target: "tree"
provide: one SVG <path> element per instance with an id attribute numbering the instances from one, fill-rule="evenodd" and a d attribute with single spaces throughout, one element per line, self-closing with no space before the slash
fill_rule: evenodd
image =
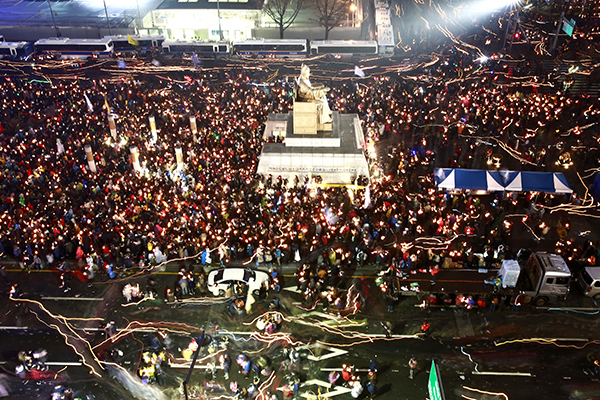
<path id="1" fill-rule="evenodd" d="M 343 20 L 348 14 L 351 1 L 349 0 L 312 0 L 312 5 L 318 14 L 320 23 L 325 29 L 325 40 L 327 40 L 330 31 L 341 24 Z"/>
<path id="2" fill-rule="evenodd" d="M 306 0 L 266 0 L 263 11 L 278 25 L 280 33 L 280 38 L 283 39 L 285 31 L 294 21 L 303 7 Z M 295 3 L 295 8 L 293 4 L 293 3 Z"/>

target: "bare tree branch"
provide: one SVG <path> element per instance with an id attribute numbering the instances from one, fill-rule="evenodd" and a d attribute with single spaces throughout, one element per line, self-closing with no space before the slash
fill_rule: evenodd
<path id="1" fill-rule="evenodd" d="M 344 18 L 348 15 L 350 4 L 352 4 L 352 0 L 311 0 L 311 5 L 318 13 L 320 23 L 325 29 L 325 39 L 327 40 L 331 30 L 338 26 L 340 26 Z"/>
<path id="2" fill-rule="evenodd" d="M 280 32 L 280 38 L 283 38 L 285 30 L 292 24 L 304 6 L 306 0 L 267 0 L 264 5 L 263 12 L 278 25 Z"/>

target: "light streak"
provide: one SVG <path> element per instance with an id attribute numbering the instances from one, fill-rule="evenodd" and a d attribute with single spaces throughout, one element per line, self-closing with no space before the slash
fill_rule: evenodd
<path id="1" fill-rule="evenodd" d="M 177 334 L 186 335 L 191 331 L 194 332 L 201 332 L 203 328 L 198 328 L 184 323 L 168 322 L 150 322 L 146 323 L 138 321 L 132 321 L 124 328 L 117 331 L 117 332 L 112 338 L 108 338 L 94 346 L 93 349 L 95 349 L 102 346 L 108 342 L 114 343 L 124 337 L 131 334 L 140 328 L 153 329 L 158 332 L 160 331 L 164 331 Z"/>
<path id="2" fill-rule="evenodd" d="M 81 357 L 82 363 L 90 369 L 90 372 L 99 377 L 103 376 L 95 370 L 97 369 L 94 366 L 87 362 L 85 355 L 77 349 L 77 347 L 69 342 L 69 338 L 73 338 L 88 347 L 93 359 L 102 370 L 103 368 L 96 356 L 92 350 L 90 344 L 84 339 L 72 330 L 72 329 L 66 320 L 62 320 L 64 326 L 73 333 L 74 336 L 69 335 L 68 333 L 64 333 L 57 324 L 48 323 L 40 318 L 38 314 L 32 310 L 30 310 L 40 322 L 49 327 L 53 328 L 64 338 L 65 344 L 72 348 L 75 353 Z M 61 320 L 60 316 L 56 316 L 49 311 L 40 303 L 34 300 L 21 298 L 19 299 L 15 299 L 9 298 L 14 301 L 27 302 L 36 305 L 50 317 L 59 321 Z"/>
<path id="3" fill-rule="evenodd" d="M 68 366 L 64 366 L 63 368 L 56 372 L 56 374 L 55 374 L 53 379 L 56 380 L 59 374 L 64 371 L 68 368 Z"/>
<path id="4" fill-rule="evenodd" d="M 505 400 L 509 400 L 508 396 L 504 393 L 500 392 L 491 392 L 477 389 L 468 387 L 466 386 L 462 386 L 464 389 L 478 393 L 483 394 L 497 396 L 502 396 Z"/>
<path id="5" fill-rule="evenodd" d="M 494 345 L 498 347 L 504 345 L 516 343 L 530 343 L 547 344 L 551 344 L 557 346 L 555 347 L 582 349 L 586 347 L 591 344 L 600 344 L 600 341 L 588 341 L 584 344 L 580 346 L 576 345 L 562 345 L 558 343 L 559 339 L 532 338 L 528 339 L 518 339 L 501 342 L 494 342 Z"/>
<path id="6" fill-rule="evenodd" d="M 265 381 L 261 383 L 258 389 L 258 394 L 256 398 L 258 400 L 269 400 L 271 399 L 266 399 L 265 394 L 265 392 L 270 385 L 274 382 L 276 375 L 274 371 L 272 371 L 269 377 Z"/>
<path id="7" fill-rule="evenodd" d="M 460 349 L 463 354 L 467 355 L 470 361 L 474 364 L 475 364 L 474 370 L 477 372 L 479 372 L 478 367 L 478 363 L 475 362 L 472 358 L 470 354 L 465 352 L 463 347 L 462 345 Z"/>
<path id="8" fill-rule="evenodd" d="M 243 325 L 253 325 L 259 320 L 264 318 L 268 318 L 270 316 L 276 316 L 285 321 L 289 322 L 292 320 L 285 318 L 285 317 L 281 312 L 277 311 L 270 311 L 264 313 L 259 316 L 254 318 L 251 322 L 243 322 Z"/>
<path id="9" fill-rule="evenodd" d="M 267 348 L 276 343 L 281 341 L 293 346 L 297 345 L 304 344 L 304 342 L 292 340 L 291 334 L 278 332 L 270 334 L 264 334 L 256 332 L 253 332 L 250 336 L 251 339 L 255 339 L 262 342 L 267 344 Z"/>
<path id="10" fill-rule="evenodd" d="M 146 297 L 136 302 L 132 302 L 124 304 L 121 304 L 122 307 L 127 307 L 139 305 L 145 301 L 151 300 L 155 300 L 155 299 L 148 297 Z"/>
<path id="11" fill-rule="evenodd" d="M 254 339 L 248 338 L 244 338 L 240 336 L 239 337 L 237 336 L 233 333 L 226 329 L 220 329 L 216 331 L 218 332 L 216 333 L 228 335 L 232 337 L 235 341 L 240 341 L 249 342 Z"/>

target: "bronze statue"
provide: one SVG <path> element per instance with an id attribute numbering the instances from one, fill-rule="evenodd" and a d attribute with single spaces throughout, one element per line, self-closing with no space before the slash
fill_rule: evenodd
<path id="1" fill-rule="evenodd" d="M 297 96 L 299 101 L 317 103 L 317 109 L 319 113 L 319 122 L 322 124 L 326 124 L 331 122 L 331 111 L 329 107 L 326 95 L 329 91 L 331 89 L 320 84 L 313 86 L 309 80 L 310 74 L 310 70 L 308 66 L 302 64 L 300 76 L 297 82 Z"/>

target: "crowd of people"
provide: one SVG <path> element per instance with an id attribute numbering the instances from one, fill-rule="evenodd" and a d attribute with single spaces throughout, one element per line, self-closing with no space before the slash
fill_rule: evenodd
<path id="1" fill-rule="evenodd" d="M 308 180 L 255 174 L 263 143 L 262 131 L 269 113 L 287 113 L 293 105 L 293 80 L 284 75 L 274 79 L 269 68 L 214 67 L 195 72 L 193 77 L 148 75 L 139 80 L 129 79 L 41 82 L 6 78 L 0 86 L 0 255 L 15 258 L 29 272 L 53 267 L 60 273 L 62 290 L 70 291 L 68 276 L 75 269 L 85 281 L 100 273 L 113 280 L 119 270 L 148 270 L 168 260 L 194 258 L 201 265 L 240 263 L 270 268 L 270 287 L 261 287 L 261 299 L 268 289 L 277 294 L 281 288 L 278 266 L 297 261 L 296 287 L 306 301 L 301 306 L 313 310 L 319 302 L 337 314 L 358 312 L 369 286 L 347 282 L 348 271 L 368 263 L 380 263 L 384 269 L 377 283 L 384 292 L 389 312 L 394 309 L 400 276 L 420 270 L 431 274 L 431 285 L 445 260 L 467 267 L 489 267 L 512 251 L 507 245 L 513 225 L 526 222 L 537 239 L 548 233 L 542 210 L 566 202 L 581 203 L 582 197 L 526 193 L 504 196 L 444 193 L 435 189 L 432 167 L 486 168 L 499 160 L 495 155 L 506 149 L 505 163 L 518 163 L 522 169 L 553 170 L 558 162 L 575 161 L 579 170 L 597 168 L 600 142 L 600 105 L 597 98 L 569 93 L 568 79 L 546 70 L 542 63 L 501 59 L 478 60 L 451 47 L 436 60 L 402 74 L 389 70 L 366 78 L 329 80 L 328 101 L 334 111 L 358 114 L 367 139 L 367 150 L 373 173 L 369 183 L 359 177 L 352 188 L 319 186 Z M 250 383 L 229 382 L 236 399 L 247 398 L 260 391 L 258 383 L 273 371 L 272 359 L 240 353 L 235 359 L 241 375 L 257 377 Z M 206 270 L 191 263 L 180 269 L 176 282 L 165 289 L 164 298 L 169 304 L 206 291 Z M 495 294 L 488 298 L 458 295 L 429 296 L 427 304 L 488 307 L 493 311 L 510 304 L 518 312 L 522 301 Z M 367 373 L 359 376 L 352 366 L 343 365 L 341 375 L 331 374 L 329 383 L 346 385 L 355 399 L 366 389 L 371 397 L 376 392 L 376 368 L 373 362 Z M 166 355 L 155 346 L 143 353 L 136 372 L 144 383 L 165 386 Z M 228 344 L 215 341 L 205 391 L 225 391 L 217 381 L 217 369 L 228 382 L 231 363 Z M 298 351 L 290 347 L 284 353 L 286 374 L 282 382 L 284 399 L 298 393 Z M 271 312 L 256 321 L 257 330 L 268 335 L 279 332 L 283 323 L 278 296 L 268 300 Z M 595 243 L 563 241 L 560 249 L 565 258 L 582 259 L 600 256 Z M 160 297 L 156 282 L 150 277 L 144 290 L 137 284 L 126 284 L 122 291 L 127 303 Z M 229 310 L 233 317 L 243 314 L 251 305 L 243 288 L 231 287 Z M 411 246 L 412 240 L 435 236 L 445 250 L 427 251 Z M 22 353 L 23 369 L 41 370 L 35 356 Z M 193 341 L 180 353 L 189 361 L 199 345 Z M 24 295 L 18 283 L 12 283 L 9 296 L 16 301 Z M 108 338 L 117 333 L 114 321 L 104 328 Z M 412 379 L 418 362 L 413 357 L 408 365 Z M 420 333 L 427 336 L 431 326 L 423 321 Z M 110 130 L 108 115 L 115 120 L 116 136 Z M 518 219 L 508 220 L 506 214 L 520 214 Z M 4 283 L 11 284 L 3 267 Z"/>
<path id="2" fill-rule="evenodd" d="M 548 168 L 562 148 L 581 153 L 581 168 L 597 165 L 598 99 L 559 92 L 539 93 L 530 82 L 549 78 L 543 70 L 526 80 L 511 78 L 514 65 L 500 61 L 486 67 L 457 52 L 449 52 L 447 59 L 427 68 L 414 81 L 391 74 L 370 77 L 368 86 L 349 81 L 333 82 L 329 98 L 332 108 L 342 113 L 358 113 L 369 141 L 374 144 L 385 139 L 397 144 L 386 163 L 374 156 L 376 172 L 367 189 L 315 188 L 308 182 L 255 174 L 262 143 L 262 127 L 270 112 L 287 112 L 291 106 L 292 87 L 285 79 L 268 86 L 256 86 L 266 80 L 266 70 L 212 69 L 181 82 L 157 77 L 143 80 L 39 83 L 8 79 L 0 84 L 2 95 L 0 158 L 2 180 L 0 217 L 2 252 L 17 258 L 27 268 L 37 269 L 67 259 L 78 259 L 81 267 L 96 266 L 89 271 L 139 267 L 169 259 L 200 255 L 203 263 L 256 259 L 299 260 L 312 251 L 340 240 L 350 243 L 348 259 L 355 261 L 360 251 L 367 262 L 405 258 L 400 243 L 422 235 L 448 237 L 463 233 L 493 237 L 494 219 L 511 204 L 529 207 L 531 197 L 517 196 L 489 208 L 475 196 L 451 195 L 436 191 L 430 169 L 432 165 L 479 167 L 487 147 L 473 137 L 490 137 L 514 150 L 525 168 Z M 94 174 L 86 161 L 84 145 L 91 146 L 97 170 Z M 107 111 L 115 115 L 118 138 L 112 138 L 107 121 Z M 185 170 L 177 169 L 175 148 L 183 148 Z M 129 150 L 138 147 L 140 171 L 135 171 Z M 426 172 L 413 156 L 430 153 Z M 565 200 L 543 195 L 534 199 L 544 205 Z M 156 116 L 157 136 L 153 141 L 148 116 Z M 191 131 L 189 116 L 196 116 L 197 134 Z M 334 225 L 323 211 L 327 207 L 337 217 Z M 471 217 L 485 211 L 485 224 Z M 472 79 L 454 79 L 459 70 Z"/>

